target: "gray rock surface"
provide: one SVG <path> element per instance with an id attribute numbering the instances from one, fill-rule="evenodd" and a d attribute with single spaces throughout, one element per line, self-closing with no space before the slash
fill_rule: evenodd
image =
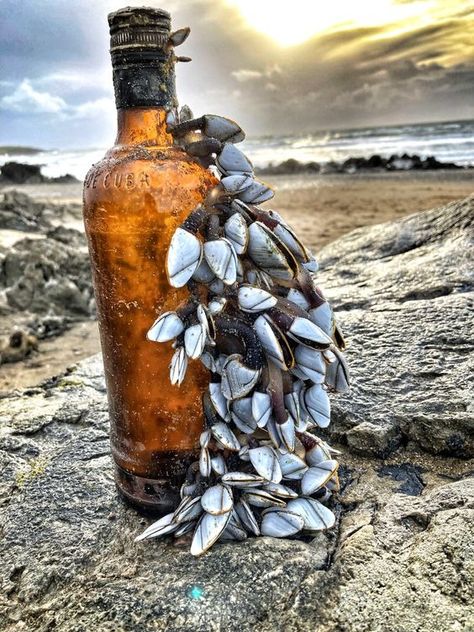
<path id="1" fill-rule="evenodd" d="M 0 345 L 8 348 L 8 337 L 20 329 L 25 336 L 33 335 L 38 339 L 61 333 L 73 323 L 94 317 L 95 311 L 87 246 L 84 234 L 68 224 L 79 225 L 82 220 L 81 206 L 76 204 L 50 204 L 36 201 L 27 195 L 17 191 L 7 191 L 0 202 L 0 238 L 4 239 L 6 233 L 6 244 L 0 243 L 0 314 L 3 318 L 0 334 L 8 336 Z M 0 361 L 22 359 L 24 355 L 12 353 L 1 353 Z"/>
<path id="2" fill-rule="evenodd" d="M 400 221 L 356 230 L 325 248 L 319 260 L 322 268 L 321 285 L 326 291 L 349 338 L 348 360 L 352 371 L 352 395 L 335 399 L 333 435 L 361 454 L 386 455 L 411 440 L 426 450 L 436 454 L 468 457 L 474 454 L 473 358 L 474 340 L 474 197 L 442 208 L 414 215 Z"/>
<path id="3" fill-rule="evenodd" d="M 334 416 L 331 440 L 343 448 L 342 493 L 333 503 L 339 519 L 335 530 L 304 541 L 250 539 L 242 544 L 218 545 L 202 559 L 191 558 L 187 544 L 155 541 L 135 544 L 132 539 L 150 522 L 122 503 L 115 493 L 108 447 L 107 409 L 100 357 L 96 356 L 41 386 L 0 400 L 0 497 L 2 540 L 0 544 L 0 628 L 6 632 L 58 630 L 62 632 L 225 631 L 398 632 L 465 631 L 474 629 L 472 598 L 474 548 L 470 526 L 474 517 L 474 480 L 468 477 L 469 429 L 473 409 L 467 389 L 468 354 L 472 344 L 472 323 L 468 307 L 473 295 L 468 262 L 474 207 L 472 200 L 382 226 L 360 230 L 326 248 L 321 257 L 324 270 L 321 283 L 335 303 L 348 338 L 354 386 L 352 398 L 333 398 Z"/>

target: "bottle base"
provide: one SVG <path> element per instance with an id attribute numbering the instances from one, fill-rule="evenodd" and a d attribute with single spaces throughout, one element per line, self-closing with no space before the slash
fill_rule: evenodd
<path id="1" fill-rule="evenodd" d="M 176 508 L 180 501 L 179 489 L 168 479 L 152 479 L 139 476 L 131 473 L 123 469 L 115 463 L 115 480 L 118 490 L 126 502 L 145 515 L 162 516 L 172 511 Z"/>

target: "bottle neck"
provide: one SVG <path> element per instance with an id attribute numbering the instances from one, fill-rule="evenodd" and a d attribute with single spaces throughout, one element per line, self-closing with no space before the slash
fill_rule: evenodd
<path id="1" fill-rule="evenodd" d="M 131 107 L 118 109 L 118 128 L 116 144 L 121 145 L 132 145 L 137 144 L 151 146 L 167 147 L 173 145 L 173 137 L 166 129 L 166 122 L 167 110 L 162 107 Z"/>
<path id="2" fill-rule="evenodd" d="M 113 79 L 115 98 L 117 109 L 121 109 L 137 107 L 159 107 L 169 111 L 177 106 L 175 79 L 175 60 L 173 55 L 166 54 L 161 51 L 128 50 L 112 53 Z"/>

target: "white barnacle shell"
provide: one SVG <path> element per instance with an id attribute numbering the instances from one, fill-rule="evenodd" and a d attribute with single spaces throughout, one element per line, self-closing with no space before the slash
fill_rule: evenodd
<path id="1" fill-rule="evenodd" d="M 224 297 L 215 297 L 209 302 L 208 307 L 209 312 L 211 315 L 215 315 L 223 311 L 227 303 L 227 299 Z"/>
<path id="2" fill-rule="evenodd" d="M 169 341 L 177 337 L 184 329 L 184 325 L 182 321 L 179 317 L 176 312 L 169 311 L 162 314 L 154 323 L 147 333 L 147 339 L 156 342 L 164 342 Z"/>
<path id="3" fill-rule="evenodd" d="M 241 285 L 238 292 L 238 299 L 239 307 L 244 311 L 254 313 L 272 308 L 277 304 L 277 298 L 264 289 L 249 285 Z"/>
<path id="4" fill-rule="evenodd" d="M 182 44 L 186 40 L 190 33 L 190 27 L 185 27 L 180 29 L 179 29 L 170 34 L 169 41 L 172 45 L 176 47 Z"/>
<path id="5" fill-rule="evenodd" d="M 176 350 L 172 358 L 170 365 L 170 380 L 171 384 L 180 386 L 184 379 L 188 365 L 188 361 L 186 353 L 184 347 L 180 346 Z"/>
<path id="6" fill-rule="evenodd" d="M 304 525 L 304 519 L 299 515 L 286 510 L 287 509 L 277 509 L 269 511 L 265 511 L 262 517 L 261 530 L 262 535 L 273 537 L 288 537 L 294 535 L 303 529 Z"/>
<path id="7" fill-rule="evenodd" d="M 261 447 L 250 449 L 249 452 L 250 461 L 257 473 L 267 480 L 278 484 L 282 478 L 282 473 L 278 458 L 273 448 L 266 446 L 261 446 Z"/>
<path id="8" fill-rule="evenodd" d="M 225 143 L 216 158 L 216 164 L 220 172 L 225 176 L 243 174 L 251 175 L 253 171 L 253 165 L 243 152 L 230 143 Z"/>
<path id="9" fill-rule="evenodd" d="M 260 222 L 256 221 L 251 224 L 248 228 L 249 232 L 248 254 L 255 264 L 266 271 L 273 277 L 284 280 L 290 280 L 294 277 L 294 273 L 290 266 L 285 254 L 280 249 L 274 239 L 270 230 Z"/>
<path id="10" fill-rule="evenodd" d="M 229 488 L 221 484 L 217 484 L 208 488 L 202 496 L 201 501 L 202 508 L 209 514 L 218 515 L 229 512 L 233 507 L 233 502 L 232 493 Z"/>
<path id="11" fill-rule="evenodd" d="M 208 513 L 204 513 L 199 522 L 194 535 L 191 547 L 191 554 L 195 556 L 203 555 L 219 538 L 225 529 L 231 516 L 231 512 L 227 512 L 219 515 L 213 515 Z"/>
<path id="12" fill-rule="evenodd" d="M 205 135 L 219 140 L 225 142 L 237 143 L 243 141 L 245 137 L 245 134 L 239 125 L 231 119 L 215 115 L 203 115 L 204 123 L 202 130 Z"/>
<path id="13" fill-rule="evenodd" d="M 222 542 L 239 542 L 243 541 L 247 538 L 247 534 L 240 521 L 240 519 L 234 510 L 226 527 L 219 540 Z"/>
<path id="14" fill-rule="evenodd" d="M 308 260 L 308 254 L 305 247 L 290 227 L 283 223 L 278 223 L 274 229 L 274 232 L 277 236 L 299 260 Z"/>
<path id="15" fill-rule="evenodd" d="M 332 336 L 333 331 L 334 327 L 334 316 L 331 308 L 329 303 L 325 302 L 315 308 L 310 309 L 308 313 L 310 318 L 312 322 L 321 328 L 328 336 Z"/>
<path id="16" fill-rule="evenodd" d="M 135 538 L 135 541 L 138 542 L 148 538 L 159 537 L 171 533 L 176 530 L 178 526 L 173 520 L 174 514 L 170 513 L 161 518 L 155 522 L 149 527 L 141 534 Z"/>
<path id="17" fill-rule="evenodd" d="M 252 414 L 252 397 L 245 397 L 234 401 L 232 405 L 232 418 L 235 424 L 240 430 L 246 434 L 251 434 L 256 430 L 257 426 L 256 422 Z"/>
<path id="18" fill-rule="evenodd" d="M 318 531 L 330 528 L 335 524 L 335 517 L 332 511 L 313 498 L 300 497 L 289 501 L 287 505 L 288 510 L 301 516 L 304 521 L 304 531 Z"/>
<path id="19" fill-rule="evenodd" d="M 309 308 L 309 303 L 302 292 L 295 288 L 291 288 L 288 292 L 287 299 L 297 305 L 306 310 Z M 314 324 L 319 324 L 318 322 Z"/>
<path id="20" fill-rule="evenodd" d="M 270 322 L 266 316 L 262 315 L 257 318 L 254 323 L 254 328 L 261 343 L 265 351 L 271 360 L 282 370 L 287 370 L 283 350 L 279 342 Z"/>
<path id="21" fill-rule="evenodd" d="M 289 499 L 298 497 L 298 494 L 290 488 L 280 483 L 269 482 L 265 484 L 264 489 L 269 492 L 273 495 L 283 499 Z"/>
<path id="22" fill-rule="evenodd" d="M 296 339 L 308 340 L 323 345 L 330 345 L 332 341 L 330 337 L 318 326 L 309 319 L 297 316 L 299 317 L 295 317 L 289 329 L 289 335 Z"/>
<path id="23" fill-rule="evenodd" d="M 298 345 L 295 349 L 294 354 L 298 369 L 303 373 L 306 379 L 311 379 L 316 384 L 323 383 L 325 376 L 327 366 L 324 360 L 322 353 L 318 350 L 302 345 Z"/>
<path id="24" fill-rule="evenodd" d="M 211 459 L 211 465 L 212 469 L 217 475 L 221 476 L 225 473 L 227 468 L 226 465 L 225 460 L 222 454 L 218 453 L 213 457 Z"/>
<path id="25" fill-rule="evenodd" d="M 319 266 L 315 258 L 312 257 L 309 261 L 302 264 L 305 269 L 314 274 L 318 271 L 319 267 Z"/>
<path id="26" fill-rule="evenodd" d="M 330 404 L 328 394 L 323 388 L 321 384 L 316 384 L 301 392 L 301 400 L 311 419 L 321 428 L 326 428 L 330 422 Z"/>
<path id="27" fill-rule="evenodd" d="M 175 511 L 173 521 L 178 524 L 192 520 L 197 519 L 203 512 L 201 505 L 201 497 L 199 496 L 192 498 L 188 496 L 182 499 L 182 501 L 178 507 Z"/>
<path id="28" fill-rule="evenodd" d="M 243 397 L 251 391 L 257 382 L 260 376 L 260 369 L 253 369 L 243 364 L 241 356 L 236 353 L 227 357 L 222 368 L 222 392 L 227 399 L 232 400 Z"/>
<path id="29" fill-rule="evenodd" d="M 199 469 L 202 476 L 206 478 L 210 476 L 211 472 L 211 459 L 210 454 L 208 448 L 203 447 L 200 452 L 199 465 Z"/>
<path id="30" fill-rule="evenodd" d="M 317 444 L 306 452 L 305 459 L 309 466 L 316 466 L 323 461 L 331 460 L 331 453 L 329 447 L 323 441 L 319 440 Z"/>
<path id="31" fill-rule="evenodd" d="M 215 439 L 221 443 L 224 447 L 232 451 L 240 451 L 241 446 L 235 435 L 226 423 L 222 422 L 218 422 L 211 427 L 211 431 Z"/>
<path id="32" fill-rule="evenodd" d="M 268 492 L 262 489 L 250 489 L 245 491 L 243 498 L 249 505 L 251 505 L 262 508 L 273 507 L 275 506 L 284 507 L 286 503 L 283 499 L 274 496 Z"/>
<path id="33" fill-rule="evenodd" d="M 166 267 L 170 285 L 177 288 L 182 287 L 190 280 L 193 274 L 200 264 L 202 256 L 202 245 L 199 239 L 194 235 L 185 229 L 178 227 L 173 235 L 168 252 Z"/>
<path id="34" fill-rule="evenodd" d="M 331 388 L 340 393 L 345 393 L 350 390 L 349 379 L 349 371 L 345 360 L 343 354 L 334 348 L 333 351 L 335 358 L 335 360 L 327 365 L 325 383 Z"/>
<path id="35" fill-rule="evenodd" d="M 295 425 L 293 420 L 291 416 L 288 416 L 287 420 L 281 424 L 277 424 L 277 429 L 280 435 L 283 444 L 289 452 L 293 452 L 295 449 L 295 441 L 296 437 L 295 430 Z"/>
<path id="36" fill-rule="evenodd" d="M 200 438 L 200 444 L 201 448 L 207 448 L 209 444 L 212 434 L 210 430 L 211 429 L 206 429 L 201 433 Z"/>
<path id="37" fill-rule="evenodd" d="M 248 532 L 258 536 L 260 535 L 260 530 L 256 519 L 250 507 L 245 500 L 241 499 L 235 506 L 235 510 L 240 519 L 242 524 Z"/>
<path id="38" fill-rule="evenodd" d="M 211 401 L 220 417 L 221 417 L 226 421 L 230 421 L 230 417 L 228 401 L 223 395 L 220 382 L 210 382 L 209 385 L 209 393 Z"/>
<path id="39" fill-rule="evenodd" d="M 250 186 L 247 187 L 242 191 L 238 193 L 239 198 L 244 202 L 254 204 L 259 204 L 264 202 L 274 197 L 274 193 L 273 190 L 263 183 L 254 179 Z"/>
<path id="40" fill-rule="evenodd" d="M 210 371 L 214 373 L 218 372 L 217 371 L 216 363 L 214 358 L 211 354 L 211 353 L 204 351 L 200 357 L 200 359 L 203 365 Z"/>
<path id="41" fill-rule="evenodd" d="M 227 285 L 231 285 L 236 282 L 237 272 L 237 256 L 231 242 L 226 239 L 218 239 L 204 243 L 204 255 L 211 269 L 217 277 Z"/>
<path id="42" fill-rule="evenodd" d="M 226 194 L 234 196 L 241 193 L 251 186 L 253 182 L 253 178 L 247 175 L 244 174 L 240 175 L 233 175 L 224 177 L 219 181 L 224 190 Z"/>
<path id="43" fill-rule="evenodd" d="M 327 460 L 321 462 L 316 465 L 309 468 L 305 473 L 301 482 L 301 488 L 303 495 L 311 495 L 326 484 L 336 473 L 338 466 L 337 460 Z"/>
<path id="44" fill-rule="evenodd" d="M 272 411 L 272 407 L 271 398 L 269 394 L 264 392 L 254 391 L 252 397 L 252 414 L 256 422 L 258 427 L 263 428 L 267 423 Z"/>
<path id="45" fill-rule="evenodd" d="M 228 472 L 221 477 L 222 482 L 229 486 L 238 488 L 243 489 L 259 487 L 264 481 L 263 477 L 258 475 L 239 471 L 232 471 Z"/>
<path id="46" fill-rule="evenodd" d="M 200 357 L 204 349 L 206 342 L 206 337 L 207 333 L 201 323 L 200 323 L 187 328 L 184 335 L 185 347 L 187 355 L 192 359 L 196 359 Z"/>
<path id="47" fill-rule="evenodd" d="M 247 247 L 249 235 L 248 234 L 248 229 L 246 221 L 240 213 L 235 213 L 227 219 L 224 225 L 224 231 L 227 238 L 232 244 L 237 255 L 240 255 L 244 253 Z"/>
<path id="48" fill-rule="evenodd" d="M 205 258 L 203 258 L 195 271 L 192 276 L 192 278 L 200 283 L 206 284 L 210 284 L 215 278 L 215 274 L 211 269 Z"/>
<path id="49" fill-rule="evenodd" d="M 280 455 L 279 460 L 282 473 L 284 479 L 298 480 L 302 478 L 308 467 L 304 461 L 294 453 L 289 452 L 284 454 Z"/>

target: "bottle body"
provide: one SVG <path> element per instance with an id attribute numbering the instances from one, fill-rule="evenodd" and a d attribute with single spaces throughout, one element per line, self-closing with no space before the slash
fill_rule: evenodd
<path id="1" fill-rule="evenodd" d="M 197 363 L 191 363 L 181 389 L 169 383 L 169 364 L 172 352 L 171 345 L 157 344 L 147 340 L 145 335 L 159 314 L 173 309 L 186 298 L 187 290 L 170 288 L 165 267 L 167 249 L 174 231 L 196 205 L 202 201 L 216 181 L 212 175 L 183 151 L 172 146 L 172 139 L 166 132 L 165 111 L 157 108 L 133 108 L 119 113 L 119 133 L 117 145 L 89 172 L 84 185 L 84 221 L 91 259 L 110 413 L 112 455 L 117 466 L 117 483 L 122 493 L 137 506 L 151 509 L 156 513 L 165 513 L 176 501 L 179 481 L 191 460 L 195 459 L 202 423 L 201 394 L 206 385 L 205 369 Z"/>

